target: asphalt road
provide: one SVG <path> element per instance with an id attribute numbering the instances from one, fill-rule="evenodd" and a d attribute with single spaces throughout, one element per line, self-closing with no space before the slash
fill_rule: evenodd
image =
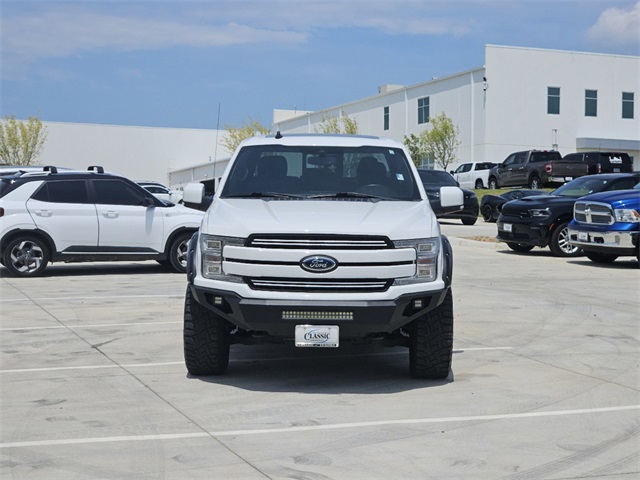
<path id="1" fill-rule="evenodd" d="M 455 262 L 454 275 L 455 342 L 452 374 L 443 382 L 410 379 L 407 350 L 346 346 L 328 352 L 279 346 L 233 346 L 228 374 L 222 377 L 192 378 L 187 374 L 182 357 L 182 311 L 186 280 L 152 262 L 125 264 L 55 264 L 43 278 L 15 279 L 0 269 L 0 477 L 4 479 L 305 479 L 628 479 L 640 477 L 640 297 L 640 277 L 637 261 L 623 259 L 603 267 L 584 258 L 560 259 L 539 248 L 528 254 L 514 254 L 501 244 L 463 238 L 495 236 L 495 225 L 481 222 L 472 227 L 443 221 L 443 230 L 453 241 Z"/>

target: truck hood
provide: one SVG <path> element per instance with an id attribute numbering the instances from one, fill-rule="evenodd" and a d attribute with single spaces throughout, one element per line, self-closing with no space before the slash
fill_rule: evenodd
<path id="1" fill-rule="evenodd" d="M 537 196 L 526 197 L 521 199 L 508 201 L 502 206 L 501 211 L 504 214 L 518 214 L 526 212 L 530 209 L 539 208 L 556 208 L 566 206 L 564 207 L 572 208 L 577 198 L 565 196 L 543 195 Z"/>
<path id="2" fill-rule="evenodd" d="M 586 201 L 606 203 L 613 205 L 614 207 L 625 206 L 629 206 L 629 208 L 637 208 L 640 204 L 640 189 L 629 189 L 627 190 L 619 190 L 606 192 L 602 192 L 589 195 L 580 198 L 579 201 Z"/>
<path id="3" fill-rule="evenodd" d="M 224 199 L 215 198 L 204 218 L 202 231 L 216 235 L 245 238 L 254 233 L 311 234 L 383 235 L 393 240 L 436 237 L 440 235 L 440 228 L 427 200 L 416 202 L 387 201 L 300 200 Z"/>

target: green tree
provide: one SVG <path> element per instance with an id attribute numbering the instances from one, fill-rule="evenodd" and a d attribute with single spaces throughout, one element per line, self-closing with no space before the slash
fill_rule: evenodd
<path id="1" fill-rule="evenodd" d="M 404 144 L 409 151 L 416 166 L 422 166 L 424 158 L 430 160 L 436 165 L 445 170 L 456 158 L 457 147 L 461 144 L 458 140 L 459 130 L 458 126 L 453 124 L 453 121 L 443 112 L 435 118 L 430 119 L 431 128 L 424 130 L 417 135 L 412 134 L 404 137 Z"/>
<path id="2" fill-rule="evenodd" d="M 430 120 L 431 128 L 425 131 L 425 138 L 426 156 L 434 161 L 436 165 L 447 171 L 449 166 L 456 158 L 457 149 L 461 142 L 458 139 L 459 129 L 447 115 L 443 112 L 437 116 Z"/>
<path id="3" fill-rule="evenodd" d="M 0 161 L 6 164 L 21 165 L 25 166 L 35 164 L 37 164 L 36 157 L 40 154 L 47 136 L 46 128 L 42 123 L 38 117 L 29 117 L 27 122 L 16 120 L 14 115 L 5 115 L 4 119 L 0 121 Z"/>
<path id="4" fill-rule="evenodd" d="M 258 121 L 248 117 L 248 121 L 243 122 L 242 126 L 236 127 L 225 125 L 225 127 L 227 134 L 220 142 L 230 153 L 233 153 L 243 140 L 259 134 L 265 135 L 270 133 L 270 129 L 264 126 Z"/>
<path id="5" fill-rule="evenodd" d="M 319 128 L 315 128 L 316 133 L 335 134 L 358 134 L 358 124 L 356 119 L 350 118 L 346 113 L 339 116 L 327 116 L 322 114 L 322 119 Z"/>
<path id="6" fill-rule="evenodd" d="M 417 137 L 415 134 L 411 134 L 408 136 L 404 135 L 404 144 L 407 148 L 415 165 L 418 167 L 420 167 L 422 163 L 422 159 L 427 156 L 423 135 Z"/>

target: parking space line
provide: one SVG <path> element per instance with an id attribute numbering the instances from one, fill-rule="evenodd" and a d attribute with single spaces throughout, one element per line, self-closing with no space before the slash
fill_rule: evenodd
<path id="1" fill-rule="evenodd" d="M 141 364 L 119 364 L 99 365 L 77 366 L 55 367 L 38 368 L 16 369 L 12 369 L 0 370 L 0 374 L 17 373 L 46 372 L 54 371 L 77 370 L 105 369 L 122 368 L 149 367 L 176 365 L 184 365 L 184 361 L 178 361 L 174 362 L 149 363 Z"/>
<path id="2" fill-rule="evenodd" d="M 521 419 L 576 415 L 588 415 L 617 412 L 636 410 L 640 409 L 640 405 L 627 405 L 623 406 L 582 409 L 549 411 L 527 412 L 521 413 L 430 418 L 360 422 L 305 426 L 300 426 L 265 429 L 239 430 L 169 434 L 125 436 L 78 438 L 71 439 L 28 441 L 0 443 L 0 449 L 12 448 L 69 445 L 139 441 L 150 441 L 184 439 L 208 437 L 247 436 L 254 435 L 300 433 L 334 430 L 406 425 L 420 425 L 444 423 L 454 423 Z"/>
<path id="3" fill-rule="evenodd" d="M 115 327 L 140 326 L 170 324 L 182 324 L 182 321 L 168 321 L 164 322 L 142 322 L 128 323 L 106 324 L 82 325 L 83 324 L 67 325 L 23 327 L 16 327 L 0 328 L 0 332 L 7 331 L 29 331 L 40 330 L 63 329 L 90 328 L 104 328 Z"/>
<path id="4" fill-rule="evenodd" d="M 26 300 L 36 300 L 39 302 L 48 301 L 92 300 L 118 300 L 132 298 L 130 299 L 151 298 L 184 298 L 184 294 L 149 294 L 147 295 L 134 295 L 102 296 L 80 296 L 58 297 L 38 297 L 32 298 L 27 296 L 20 298 L 0 298 L 0 303 L 24 302 Z"/>
<path id="5" fill-rule="evenodd" d="M 10 369 L 0 370 L 0 374 L 20 373 L 41 372 L 76 370 L 106 369 L 113 368 L 141 368 L 161 366 L 180 365 L 184 365 L 184 360 L 180 361 L 156 363 L 120 364 L 75 366 L 53 367 L 14 369 Z M 230 363 L 239 363 L 260 361 L 261 362 L 275 362 L 293 360 L 300 360 L 300 357 L 278 357 L 274 358 L 260 358 L 238 359 L 231 360 Z M 407 355 L 406 351 L 395 352 L 373 353 L 333 356 L 331 359 L 342 358 L 382 356 Z M 454 350 L 454 353 L 463 353 L 467 351 L 509 350 L 514 347 L 480 347 L 476 348 L 469 348 Z M 306 360 L 323 358 L 320 355 L 313 357 L 305 357 Z"/>

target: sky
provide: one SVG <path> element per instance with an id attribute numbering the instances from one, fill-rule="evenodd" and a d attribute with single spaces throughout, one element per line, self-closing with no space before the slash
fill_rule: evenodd
<path id="1" fill-rule="evenodd" d="M 240 126 L 252 119 L 270 127 L 274 109 L 316 111 L 375 95 L 383 84 L 411 85 L 483 66 L 486 44 L 640 56 L 640 1 L 634 0 L 287 0 L 157 0 L 57 1 L 35 0 L 0 0 L 0 116 L 13 115 L 20 120 L 37 115 L 42 121 L 207 129 Z"/>

